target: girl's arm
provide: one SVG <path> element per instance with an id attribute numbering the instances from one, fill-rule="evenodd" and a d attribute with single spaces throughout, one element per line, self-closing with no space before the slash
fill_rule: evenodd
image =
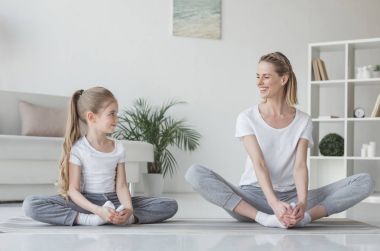
<path id="1" fill-rule="evenodd" d="M 304 211 L 307 206 L 308 179 L 307 158 L 307 154 L 308 140 L 301 138 L 298 143 L 296 151 L 295 163 L 293 175 L 297 191 L 298 203 L 293 213 L 296 217 L 296 220 L 301 220 L 304 215 Z"/>
<path id="2" fill-rule="evenodd" d="M 287 211 L 291 211 L 291 208 L 289 204 L 284 202 L 279 201 L 275 193 L 274 192 L 272 183 L 270 177 L 269 171 L 265 164 L 264 157 L 256 138 L 254 135 L 248 135 L 243 137 L 242 136 L 243 143 L 246 150 L 253 164 L 256 175 L 259 183 L 269 204 L 275 213 L 278 218 L 282 220 L 282 218 Z"/>
<path id="3" fill-rule="evenodd" d="M 133 207 L 130 192 L 127 185 L 125 167 L 125 163 L 120 163 L 117 165 L 116 186 L 116 192 L 119 200 L 122 206 L 123 205 L 124 206 L 124 210 L 122 210 L 119 214 L 114 217 L 113 218 L 111 222 L 114 224 L 118 224 L 120 225 L 127 224 L 129 219 L 133 214 Z"/>
<path id="4" fill-rule="evenodd" d="M 84 197 L 80 190 L 81 169 L 80 166 L 70 163 L 69 166 L 69 187 L 68 194 L 71 200 L 76 204 L 82 208 L 93 213 L 98 215 L 104 219 L 108 221 L 110 221 L 112 214 L 113 216 L 114 210 L 110 209 L 106 209 L 103 207 L 92 203 Z"/>
<path id="5" fill-rule="evenodd" d="M 119 163 L 117 166 L 116 185 L 116 192 L 119 200 L 122 205 L 127 209 L 133 209 L 130 192 L 127 183 L 126 178 L 125 163 Z"/>

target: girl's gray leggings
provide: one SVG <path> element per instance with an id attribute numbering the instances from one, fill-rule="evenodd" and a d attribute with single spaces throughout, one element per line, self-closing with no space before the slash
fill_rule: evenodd
<path id="1" fill-rule="evenodd" d="M 273 210 L 268 204 L 265 196 L 261 188 L 251 185 L 246 185 L 237 187 L 229 183 L 219 175 L 211 170 L 200 165 L 193 165 L 188 170 L 185 177 L 188 182 L 192 185 L 193 189 L 200 193 L 205 199 L 212 203 L 225 209 L 231 216 L 240 221 L 252 221 L 252 219 L 239 215 L 233 211 L 242 199 L 258 210 L 268 214 L 274 214 Z M 317 205 L 321 205 L 325 207 L 328 216 L 337 213 L 341 212 L 353 206 L 368 196 L 374 191 L 375 183 L 371 177 L 365 173 L 351 176 L 317 189 L 309 190 L 308 193 L 307 210 Z M 278 199 L 285 202 L 297 202 L 297 194 L 296 189 L 285 192 L 281 192 L 275 191 Z"/>
<path id="2" fill-rule="evenodd" d="M 28 196 L 24 201 L 22 206 L 25 214 L 35 220 L 56 225 L 74 225 L 77 216 L 79 212 L 82 213 L 91 214 L 92 213 L 80 207 L 70 200 L 66 200 L 61 195 L 47 196 L 37 196 Z M 177 203 L 175 200 L 167 198 L 143 197 L 138 196 L 136 197 L 132 197 L 132 203 L 134 210 L 134 214 L 138 221 L 138 222 L 143 224 L 160 222 L 172 217 L 176 214 L 178 207 Z M 109 200 L 115 205 L 116 209 L 120 204 L 116 193 L 107 193 L 103 194 L 91 193 L 84 193 L 83 195 L 91 202 L 100 206 Z"/>

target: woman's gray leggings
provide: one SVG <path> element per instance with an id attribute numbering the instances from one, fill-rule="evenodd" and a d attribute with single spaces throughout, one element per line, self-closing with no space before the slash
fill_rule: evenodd
<path id="1" fill-rule="evenodd" d="M 265 196 L 261 188 L 256 186 L 248 185 L 237 187 L 229 183 L 219 175 L 211 170 L 200 165 L 192 165 L 189 169 L 186 174 L 185 178 L 192 186 L 194 190 L 198 192 L 207 200 L 212 203 L 225 209 L 231 216 L 240 221 L 252 221 L 252 219 L 239 215 L 233 211 L 242 199 L 258 210 L 268 214 L 274 214 L 272 209 L 268 204 Z M 307 210 L 317 205 L 321 205 L 325 207 L 328 216 L 337 213 L 341 212 L 353 206 L 367 197 L 374 191 L 375 183 L 371 177 L 365 173 L 351 176 L 317 189 L 309 190 L 308 195 Z M 275 191 L 277 198 L 282 201 L 287 202 L 297 202 L 297 194 L 296 189 L 285 192 L 281 192 Z"/>
<path id="2" fill-rule="evenodd" d="M 82 213 L 91 214 L 92 213 L 80 207 L 70 200 L 66 200 L 60 195 L 55 195 L 53 196 L 28 196 L 24 201 L 22 206 L 25 214 L 35 220 L 56 225 L 74 225 L 77 216 L 79 212 Z M 134 210 L 134 216 L 138 219 L 138 223 L 144 224 L 160 222 L 172 217 L 177 213 L 178 205 L 175 200 L 167 198 L 143 197 L 138 196 L 136 197 L 132 197 L 132 203 Z M 115 205 L 116 209 L 120 204 L 116 193 L 107 193 L 103 194 L 93 193 L 84 193 L 83 195 L 91 202 L 100 206 L 109 200 Z"/>

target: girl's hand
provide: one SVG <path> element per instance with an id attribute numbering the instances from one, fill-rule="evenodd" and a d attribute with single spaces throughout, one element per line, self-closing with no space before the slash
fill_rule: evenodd
<path id="1" fill-rule="evenodd" d="M 287 227 L 291 226 L 294 220 L 290 219 L 291 218 L 287 217 L 293 213 L 293 209 L 291 208 L 290 204 L 281 201 L 277 201 L 271 206 L 276 216 L 279 220 L 282 223 Z"/>
<path id="2" fill-rule="evenodd" d="M 107 221 L 107 222 L 111 222 L 113 217 L 117 214 L 115 210 L 111 208 L 107 207 L 99 206 L 99 208 L 97 214 L 99 216 L 103 219 Z"/>
<path id="3" fill-rule="evenodd" d="M 131 208 L 127 208 L 118 213 L 112 218 L 111 223 L 118 225 L 123 225 L 127 224 L 129 219 L 133 214 L 133 209 Z"/>

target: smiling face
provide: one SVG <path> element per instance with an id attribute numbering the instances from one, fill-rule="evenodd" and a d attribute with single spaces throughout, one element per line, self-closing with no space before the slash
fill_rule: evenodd
<path id="1" fill-rule="evenodd" d="M 97 113 L 96 114 L 92 113 L 88 114 L 88 125 L 101 132 L 107 134 L 112 133 L 115 131 L 118 121 L 118 105 L 116 101 L 114 101 L 107 106 L 103 109 L 102 109 Z"/>
<path id="2" fill-rule="evenodd" d="M 260 96 L 264 99 L 283 96 L 284 94 L 284 87 L 288 79 L 287 75 L 280 76 L 275 70 L 275 66 L 271 63 L 265 61 L 261 61 L 258 66 L 257 79 L 257 85 L 259 89 Z"/>

